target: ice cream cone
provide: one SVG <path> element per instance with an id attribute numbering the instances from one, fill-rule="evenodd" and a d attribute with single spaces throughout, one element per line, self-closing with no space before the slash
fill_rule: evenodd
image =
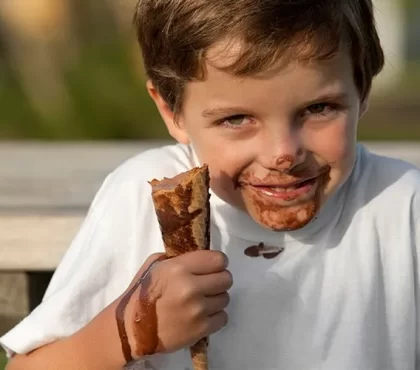
<path id="1" fill-rule="evenodd" d="M 154 204 L 161 231 L 167 257 L 175 257 L 184 253 L 210 248 L 210 214 L 209 173 L 207 165 L 204 165 L 178 175 L 172 178 L 165 178 L 161 180 L 154 180 L 150 182 Z M 208 338 L 203 338 L 195 345 L 190 348 L 194 370 L 208 370 L 208 361 L 207 356 Z"/>
<path id="2" fill-rule="evenodd" d="M 190 352 L 194 370 L 208 370 L 208 363 L 207 352 L 208 342 L 207 338 L 203 338 L 196 344 L 190 348 Z"/>

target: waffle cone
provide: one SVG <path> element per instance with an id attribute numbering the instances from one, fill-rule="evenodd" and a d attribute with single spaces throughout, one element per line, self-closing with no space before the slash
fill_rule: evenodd
<path id="1" fill-rule="evenodd" d="M 164 243 L 167 258 L 175 257 L 188 252 L 210 248 L 210 214 L 209 173 L 207 165 L 204 165 L 178 175 L 172 178 L 165 178 L 161 180 L 153 180 L 149 183 L 152 187 L 152 196 Z M 194 370 L 208 370 L 207 354 L 208 338 L 204 338 L 190 349 Z"/>
<path id="2" fill-rule="evenodd" d="M 203 338 L 196 344 L 190 348 L 190 352 L 194 370 L 208 370 L 208 364 L 207 351 L 208 343 L 207 338 Z"/>

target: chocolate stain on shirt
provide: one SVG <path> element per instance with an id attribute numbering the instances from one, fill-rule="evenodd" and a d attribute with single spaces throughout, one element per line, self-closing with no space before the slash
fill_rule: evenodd
<path id="1" fill-rule="evenodd" d="M 144 363 L 144 367 L 145 369 L 154 370 L 158 370 L 150 361 L 146 360 Z"/>
<path id="2" fill-rule="evenodd" d="M 279 255 L 284 251 L 284 247 L 281 247 L 267 246 L 262 242 L 257 245 L 255 245 L 251 246 L 246 249 L 245 248 L 244 254 L 248 256 L 253 258 L 262 256 L 266 259 L 271 259 L 275 258 Z"/>

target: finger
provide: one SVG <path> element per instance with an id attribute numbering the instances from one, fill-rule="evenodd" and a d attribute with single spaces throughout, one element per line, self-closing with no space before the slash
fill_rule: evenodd
<path id="1" fill-rule="evenodd" d="M 225 310 L 220 312 L 214 315 L 208 317 L 207 324 L 206 333 L 202 336 L 207 336 L 213 334 L 217 332 L 227 325 L 228 321 L 228 316 Z"/>
<path id="2" fill-rule="evenodd" d="M 206 311 L 206 312 L 208 316 L 212 316 L 222 311 L 228 306 L 230 299 L 230 297 L 228 293 L 224 293 L 209 297 L 205 297 Z"/>
<path id="3" fill-rule="evenodd" d="M 208 296 L 212 296 L 217 295 L 223 293 L 227 291 L 232 287 L 233 283 L 233 279 L 232 275 L 228 270 L 224 270 L 224 271 L 207 275 L 197 276 L 196 279 L 197 288 L 203 295 Z"/>
<path id="4" fill-rule="evenodd" d="M 211 250 L 201 250 L 199 251 L 189 252 L 175 258 L 181 263 L 182 263 L 187 270 L 193 274 L 198 275 L 202 275 L 215 273 L 220 272 L 226 269 L 228 265 L 228 258 L 223 252 Z"/>

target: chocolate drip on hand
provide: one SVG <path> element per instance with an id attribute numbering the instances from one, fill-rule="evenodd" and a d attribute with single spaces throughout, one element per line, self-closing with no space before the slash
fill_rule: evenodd
<path id="1" fill-rule="evenodd" d="M 150 265 L 143 273 L 137 281 L 125 294 L 119 303 L 116 309 L 116 320 L 123 353 L 126 363 L 128 363 L 134 360 L 131 347 L 127 333 L 125 317 L 126 313 L 126 309 L 134 293 L 139 289 L 139 296 L 135 304 L 134 317 L 133 334 L 136 344 L 135 356 L 140 357 L 156 353 L 159 346 L 156 306 L 156 302 L 159 297 L 151 297 L 149 292 L 150 282 L 150 270 L 159 262 L 167 258 L 165 256 L 161 256 L 151 263 Z M 143 327 L 140 328 L 139 322 Z"/>

